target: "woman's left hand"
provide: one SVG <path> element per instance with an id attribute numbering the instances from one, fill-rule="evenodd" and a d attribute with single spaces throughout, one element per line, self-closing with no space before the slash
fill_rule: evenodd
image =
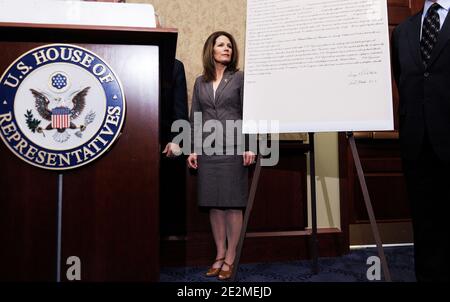
<path id="1" fill-rule="evenodd" d="M 251 151 L 245 151 L 243 155 L 243 164 L 244 166 L 248 166 L 255 163 L 256 154 Z"/>

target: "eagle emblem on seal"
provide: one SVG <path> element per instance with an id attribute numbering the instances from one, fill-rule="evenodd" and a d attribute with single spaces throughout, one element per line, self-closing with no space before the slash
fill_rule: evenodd
<path id="1" fill-rule="evenodd" d="M 72 92 L 67 99 L 59 96 L 55 96 L 50 93 L 31 88 L 30 91 L 35 101 L 35 108 L 39 115 L 43 120 L 48 122 L 46 126 L 41 126 L 42 121 L 34 118 L 32 110 L 28 110 L 25 116 L 28 128 L 34 133 L 38 133 L 45 136 L 45 133 L 52 130 L 57 130 L 53 135 L 55 142 L 63 143 L 67 141 L 71 136 L 67 129 L 76 130 L 75 135 L 81 138 L 83 132 L 89 124 L 93 122 L 95 118 L 95 112 L 89 112 L 85 117 L 84 123 L 76 126 L 75 121 L 82 113 L 86 106 L 86 97 L 90 88 L 89 86 Z M 61 90 L 67 86 L 67 79 L 62 75 L 57 73 L 57 76 L 52 78 L 51 83 L 53 90 Z"/>

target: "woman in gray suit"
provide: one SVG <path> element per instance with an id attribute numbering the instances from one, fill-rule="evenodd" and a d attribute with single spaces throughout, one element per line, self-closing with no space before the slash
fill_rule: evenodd
<path id="1" fill-rule="evenodd" d="M 217 276 L 222 280 L 229 279 L 232 275 L 237 245 L 242 227 L 243 211 L 247 204 L 248 192 L 248 168 L 255 160 L 255 153 L 246 149 L 242 133 L 242 108 L 244 75 L 242 71 L 238 71 L 238 50 L 235 40 L 232 35 L 226 32 L 220 31 L 210 35 L 204 44 L 203 53 L 203 74 L 196 79 L 194 87 L 190 117 L 193 136 L 194 150 L 187 159 L 189 168 L 198 169 L 198 200 L 199 206 L 209 208 L 210 221 L 217 251 L 216 259 L 207 272 L 206 276 Z M 238 137 L 233 137 L 236 132 Z"/>

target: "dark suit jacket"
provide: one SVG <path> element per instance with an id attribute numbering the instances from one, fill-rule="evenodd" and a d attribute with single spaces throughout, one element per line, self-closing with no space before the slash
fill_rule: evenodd
<path id="1" fill-rule="evenodd" d="M 162 141 L 166 143 L 172 140 L 179 133 L 172 133 L 171 128 L 172 122 L 179 119 L 185 120 L 189 119 L 188 115 L 187 90 L 185 71 L 183 63 L 179 60 L 175 59 L 171 86 L 163 99 L 164 104 L 162 106 L 163 115 L 162 117 L 163 121 L 162 130 Z"/>
<path id="2" fill-rule="evenodd" d="M 400 118 L 400 139 L 403 158 L 412 160 L 418 158 L 426 132 L 428 134 L 429 140 L 434 150 L 441 160 L 450 160 L 450 28 L 450 13 L 446 18 L 438 37 L 438 41 L 433 50 L 431 58 L 427 68 L 423 66 L 420 50 L 420 36 L 422 11 L 397 26 L 393 33 L 392 42 L 392 60 L 395 79 L 399 90 L 400 102 L 399 112 Z"/>
<path id="3" fill-rule="evenodd" d="M 203 76 L 200 76 L 196 79 L 193 92 L 191 112 L 190 116 L 192 132 L 194 134 L 193 129 L 200 130 L 207 121 L 214 120 L 221 124 L 223 131 L 222 135 L 217 131 L 206 132 L 198 136 L 204 139 L 208 137 L 210 138 L 211 132 L 215 133 L 216 144 L 223 141 L 223 148 L 226 144 L 226 121 L 242 121 L 243 99 L 244 75 L 242 71 L 233 72 L 225 71 L 222 79 L 216 91 L 215 99 L 214 97 L 213 84 L 204 80 Z M 194 125 L 194 112 L 202 112 L 202 118 L 201 123 Z M 245 147 L 242 136 L 242 145 L 236 139 L 233 144 L 228 144 L 228 147 L 232 147 L 235 151 L 237 147 Z M 242 135 L 242 129 L 238 129 L 238 134 Z M 232 128 L 228 127 L 229 131 Z"/>

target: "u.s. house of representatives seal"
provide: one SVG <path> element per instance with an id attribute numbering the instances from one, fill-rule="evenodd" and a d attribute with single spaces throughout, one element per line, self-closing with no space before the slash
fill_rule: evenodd
<path id="1" fill-rule="evenodd" d="M 118 137 L 125 118 L 125 98 L 119 79 L 105 62 L 92 52 L 74 45 L 52 44 L 33 49 L 22 55 L 3 73 L 0 83 L 0 137 L 12 152 L 26 162 L 42 168 L 56 170 L 72 169 L 86 164 L 96 159 L 106 151 Z"/>

